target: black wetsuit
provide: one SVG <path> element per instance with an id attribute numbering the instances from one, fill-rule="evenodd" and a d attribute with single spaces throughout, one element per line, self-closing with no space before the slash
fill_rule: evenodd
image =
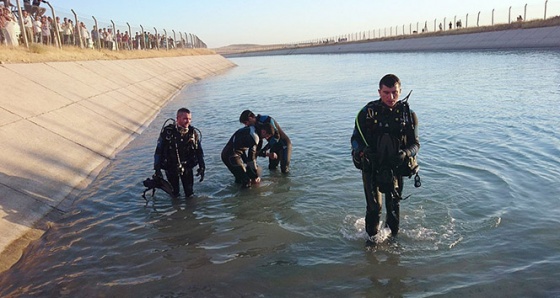
<path id="1" fill-rule="evenodd" d="M 269 159 L 269 169 L 273 170 L 277 168 L 279 163 L 281 168 L 282 173 L 288 173 L 290 164 L 292 149 L 292 144 L 290 139 L 284 132 L 280 126 L 272 117 L 265 115 L 259 115 L 255 116 L 257 121 L 255 125 L 258 131 L 262 125 L 267 123 L 271 123 L 275 129 L 275 133 L 264 148 L 262 148 L 262 139 L 260 142 L 258 147 L 259 149 L 259 156 L 266 157 L 266 151 L 270 150 L 271 154 L 273 152 L 279 155 L 277 159 Z"/>
<path id="2" fill-rule="evenodd" d="M 369 236 L 373 236 L 378 233 L 382 207 L 382 193 L 385 193 L 386 222 L 394 236 L 398 233 L 399 227 L 400 198 L 403 188 L 403 173 L 407 164 L 403 162 L 403 158 L 412 157 L 416 155 L 420 147 L 417 130 L 418 122 L 416 115 L 408 108 L 408 104 L 400 101 L 392 109 L 383 104 L 380 99 L 369 103 L 361 109 L 356 118 L 355 126 L 351 140 L 354 163 L 362 169 L 362 176 L 367 206 L 365 220 L 366 230 Z M 364 153 L 361 159 L 360 152 Z"/>
<path id="3" fill-rule="evenodd" d="M 249 126 L 240 129 L 235 132 L 223 149 L 221 155 L 221 159 L 235 177 L 236 183 L 240 183 L 246 187 L 250 186 L 250 180 L 258 178 L 260 175 L 260 170 L 256 163 L 257 153 L 257 146 L 260 141 L 259 135 L 258 135 L 254 126 Z"/>
<path id="4" fill-rule="evenodd" d="M 186 197 L 193 195 L 193 184 L 194 180 L 193 173 L 193 169 L 197 164 L 200 170 L 204 170 L 205 166 L 203 150 L 201 146 L 200 136 L 195 128 L 189 125 L 188 128 L 181 133 L 173 123 L 163 128 L 158 139 L 157 145 L 154 156 L 154 167 L 156 171 L 165 170 L 167 178 L 173 189 L 175 197 L 179 195 L 179 179 L 181 180 Z"/>

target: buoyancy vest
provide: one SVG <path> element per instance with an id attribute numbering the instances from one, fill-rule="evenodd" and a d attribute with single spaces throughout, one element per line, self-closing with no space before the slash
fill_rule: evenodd
<path id="1" fill-rule="evenodd" d="M 168 166 L 174 164 L 172 165 L 180 164 L 188 168 L 192 168 L 198 164 L 201 163 L 196 152 L 200 143 L 200 134 L 196 128 L 192 126 L 183 129 L 179 128 L 174 124 L 171 124 L 163 128 L 162 132 L 162 136 L 165 140 L 163 146 L 163 163 Z"/>
<path id="2" fill-rule="evenodd" d="M 409 141 L 407 135 L 414 135 L 415 125 L 408 102 L 405 100 L 400 101 L 392 108 L 385 106 L 380 99 L 368 103 L 365 108 L 365 127 L 359 127 L 359 121 L 355 120 L 362 138 L 368 148 L 366 154 L 370 154 L 372 165 L 375 170 L 386 168 L 390 168 L 394 171 L 396 175 L 407 176 L 411 176 L 417 173 L 418 167 L 416 156 L 410 157 L 402 164 L 396 167 L 392 164 L 399 150 L 406 150 Z"/>

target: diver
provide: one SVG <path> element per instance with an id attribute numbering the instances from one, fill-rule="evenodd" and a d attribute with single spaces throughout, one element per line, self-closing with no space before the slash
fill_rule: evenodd
<path id="1" fill-rule="evenodd" d="M 376 240 L 376 236 L 380 230 L 380 219 L 382 211 L 382 194 L 385 194 L 386 220 L 384 224 L 390 228 L 392 236 L 396 236 L 399 230 L 399 222 L 400 202 L 403 189 L 403 176 L 411 177 L 413 174 L 417 174 L 418 168 L 415 157 L 420 147 L 418 135 L 418 120 L 416 114 L 408 106 L 408 96 L 403 100 L 398 101 L 401 93 L 401 81 L 395 74 L 387 74 L 380 80 L 378 92 L 381 99 L 370 102 L 361 109 L 355 119 L 355 125 L 351 139 L 353 161 L 355 166 L 361 170 L 366 202 L 365 229 L 370 238 L 368 241 Z M 415 178 L 417 188 L 420 183 L 418 174 Z"/>
<path id="2" fill-rule="evenodd" d="M 196 176 L 200 176 L 199 182 L 204 181 L 205 169 L 204 154 L 201 145 L 201 134 L 199 130 L 190 124 L 192 120 L 192 115 L 189 109 L 185 108 L 180 108 L 177 112 L 176 117 L 176 121 L 169 119 L 165 122 L 159 136 L 154 156 L 154 163 L 155 175 L 163 178 L 161 170 L 165 170 L 167 179 L 173 188 L 173 196 L 178 197 L 180 193 L 179 188 L 179 180 L 181 181 L 185 195 L 187 198 L 193 195 L 193 185 L 194 181 L 193 172 L 193 168 L 198 165 Z M 170 121 L 173 123 L 166 125 Z"/>
<path id="3" fill-rule="evenodd" d="M 254 126 L 247 126 L 237 130 L 232 136 L 221 152 L 221 158 L 223 162 L 228 168 L 235 178 L 235 182 L 241 184 L 243 188 L 249 188 L 252 184 L 256 184 L 260 183 L 262 171 L 257 162 L 257 145 L 261 142 L 261 138 L 270 139 L 275 133 L 274 127 L 269 123 L 263 125 L 258 129 Z M 272 153 L 265 153 L 265 156 L 274 157 Z"/>
<path id="4" fill-rule="evenodd" d="M 292 149 L 292 144 L 290 139 L 275 120 L 269 116 L 260 114 L 256 115 L 250 110 L 244 110 L 241 114 L 239 120 L 244 125 L 249 126 L 254 125 L 257 129 L 267 123 L 272 124 L 275 130 L 273 137 L 268 140 L 267 144 L 263 149 L 262 144 L 262 139 L 258 146 L 258 155 L 262 157 L 269 156 L 278 158 L 269 158 L 269 170 L 275 170 L 280 163 L 281 172 L 285 174 L 289 173 L 290 169 L 290 164 Z M 274 154 L 267 155 L 267 151 Z"/>

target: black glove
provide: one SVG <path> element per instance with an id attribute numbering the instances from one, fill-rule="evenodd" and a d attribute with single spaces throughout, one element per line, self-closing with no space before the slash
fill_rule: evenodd
<path id="1" fill-rule="evenodd" d="M 362 161 L 362 157 L 360 153 L 361 153 L 360 151 L 356 150 L 352 150 L 352 152 L 353 162 L 356 168 L 361 170 L 363 166 Z"/>
<path id="2" fill-rule="evenodd" d="M 204 179 L 205 172 L 205 168 L 204 167 L 200 167 L 197 169 L 197 173 L 196 176 L 200 176 L 200 178 L 199 182 L 202 182 Z"/>
<path id="3" fill-rule="evenodd" d="M 155 173 L 154 175 L 160 178 L 163 178 L 163 173 L 162 175 L 161 169 L 157 169 L 156 168 Z"/>
<path id="4" fill-rule="evenodd" d="M 400 166 L 404 162 L 407 157 L 406 151 L 400 150 L 399 151 L 395 157 L 394 158 L 393 162 L 394 166 Z"/>

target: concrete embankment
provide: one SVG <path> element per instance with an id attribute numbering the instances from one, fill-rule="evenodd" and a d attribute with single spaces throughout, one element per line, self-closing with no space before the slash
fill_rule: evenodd
<path id="1" fill-rule="evenodd" d="M 497 50 L 520 49 L 531 49 L 535 48 L 544 49 L 560 49 L 560 26 L 546 27 L 524 29 L 516 29 L 476 33 L 447 35 L 423 37 L 419 35 L 416 37 L 406 38 L 395 40 L 360 42 L 339 43 L 327 45 L 308 47 L 290 48 L 275 50 L 253 52 L 222 54 L 226 57 L 238 57 L 280 55 L 313 54 L 361 53 L 376 52 L 399 52 L 422 51 L 453 51 L 476 50 Z"/>
<path id="2" fill-rule="evenodd" d="M 0 105 L 0 220 L 0 271 L 7 270 L 21 255 L 21 251 L 29 242 L 42 234 L 50 217 L 64 212 L 79 192 L 86 188 L 111 159 L 152 121 L 163 106 L 185 86 L 203 78 L 223 71 L 236 65 L 219 55 L 202 55 L 165 58 L 127 60 L 60 62 L 28 64 L 8 64 L 0 66 L 0 75 L 2 79 Z"/>

